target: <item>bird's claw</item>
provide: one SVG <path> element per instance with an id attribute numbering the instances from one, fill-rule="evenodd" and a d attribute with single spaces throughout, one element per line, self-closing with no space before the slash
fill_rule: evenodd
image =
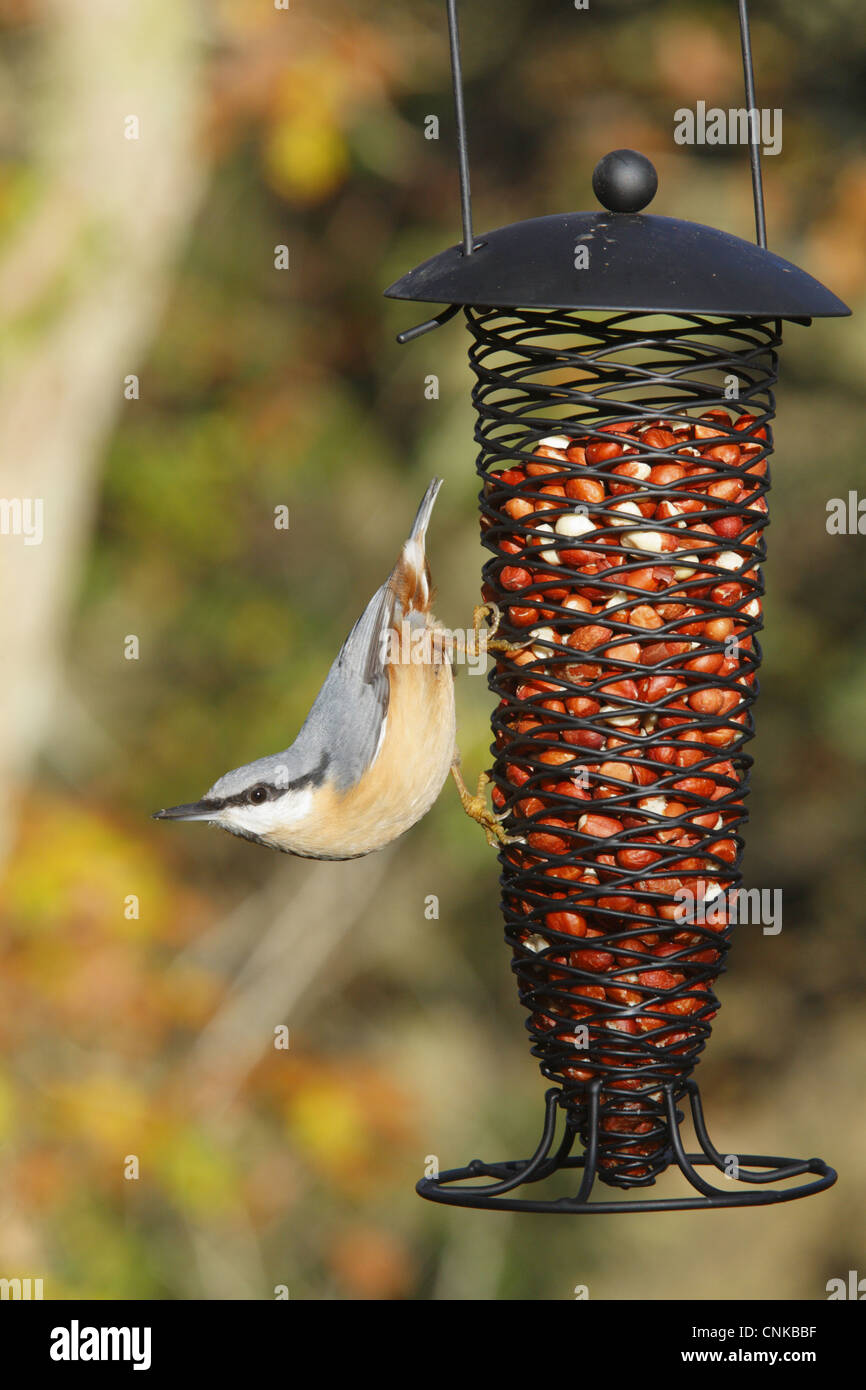
<path id="1" fill-rule="evenodd" d="M 484 790 L 491 780 L 488 772 L 483 772 L 479 775 L 476 792 L 472 794 L 466 786 L 459 770 L 455 765 L 452 772 L 464 811 L 483 828 L 488 844 L 493 848 L 499 848 L 500 845 L 514 843 L 514 838 L 507 835 L 501 823 L 503 818 L 488 806 Z"/>
<path id="2" fill-rule="evenodd" d="M 483 637 L 486 649 L 509 655 L 514 655 L 524 651 L 531 642 L 513 643 L 495 636 L 502 620 L 502 612 L 497 604 L 490 602 L 476 605 L 473 611 L 473 627 L 477 638 Z M 492 622 L 486 623 L 488 617 L 492 618 Z"/>

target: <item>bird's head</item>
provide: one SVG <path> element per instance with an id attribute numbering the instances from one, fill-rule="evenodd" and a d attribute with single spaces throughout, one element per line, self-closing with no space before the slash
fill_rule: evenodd
<path id="1" fill-rule="evenodd" d="M 287 832 L 310 815 L 317 790 L 324 782 L 329 761 L 328 755 L 324 754 L 315 768 L 301 769 L 289 749 L 286 753 L 260 759 L 221 776 L 199 801 L 167 808 L 154 813 L 154 819 L 202 821 L 217 825 L 235 835 L 275 848 L 284 848 Z"/>

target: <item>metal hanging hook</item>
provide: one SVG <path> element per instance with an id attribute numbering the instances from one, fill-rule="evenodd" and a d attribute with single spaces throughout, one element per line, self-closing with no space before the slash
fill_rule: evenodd
<path id="1" fill-rule="evenodd" d="M 463 254 L 469 256 L 474 250 L 469 163 L 463 87 L 461 55 L 457 10 L 457 0 L 446 0 L 456 123 L 462 223 L 463 231 Z"/>
<path id="2" fill-rule="evenodd" d="M 446 0 L 446 4 L 457 137 L 457 145 L 463 241 L 463 254 L 470 257 L 476 248 L 473 231 L 468 146 L 463 88 L 462 67 L 457 8 L 457 0 Z M 398 334 L 396 340 L 401 345 L 408 343 L 434 330 L 450 320 L 458 311 L 460 306 L 452 304 L 436 315 Z"/>
<path id="3" fill-rule="evenodd" d="M 765 213 L 760 156 L 760 123 L 755 102 L 754 76 L 747 0 L 738 0 L 739 22 L 750 139 L 750 154 L 757 243 L 764 250 L 767 246 Z"/>
<path id="4" fill-rule="evenodd" d="M 462 228 L 462 255 L 469 258 L 480 249 L 474 238 L 467 134 L 457 4 L 457 0 L 446 0 L 446 4 L 456 125 Z M 749 131 L 750 157 L 757 244 L 764 250 L 767 245 L 765 212 L 760 155 L 760 121 L 755 102 L 755 87 L 747 0 L 738 0 L 739 24 Z M 437 314 L 397 335 L 397 342 L 404 345 L 437 328 L 455 316 L 461 306 L 452 303 Z"/>

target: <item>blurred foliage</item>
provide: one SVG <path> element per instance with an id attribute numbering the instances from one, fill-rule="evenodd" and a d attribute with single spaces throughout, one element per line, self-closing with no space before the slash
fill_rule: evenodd
<path id="1" fill-rule="evenodd" d="M 785 931 L 776 939 L 742 928 L 702 1077 L 711 1129 L 721 1149 L 822 1154 L 843 1172 L 831 1194 L 778 1209 L 558 1222 L 428 1207 L 412 1191 L 429 1153 L 449 1167 L 473 1156 L 515 1157 L 535 1146 L 544 1085 L 528 1052 L 498 919 L 495 861 L 449 791 L 378 870 L 296 863 L 203 829 L 150 823 L 152 808 L 198 796 L 222 771 L 288 744 L 345 632 L 388 569 L 425 483 L 435 470 L 446 478 L 429 542 L 443 620 L 465 626 L 479 587 L 469 377 L 460 322 L 400 350 L 393 337 L 419 314 L 381 296 L 400 272 L 457 239 L 459 226 L 444 6 L 431 0 L 328 0 L 279 12 L 238 0 L 209 7 L 201 156 L 214 166 L 206 205 L 178 267 L 167 313 L 105 459 L 99 515 L 70 633 L 64 709 L 22 806 L 19 843 L 2 889 L 0 1273 L 44 1276 L 47 1297 L 268 1297 L 283 1283 L 295 1298 L 567 1299 L 584 1282 L 593 1298 L 822 1298 L 826 1279 L 864 1264 L 862 1077 L 864 660 L 861 538 L 826 535 L 826 499 L 862 485 L 866 283 L 866 164 L 862 151 L 866 32 L 859 0 L 762 4 L 752 23 L 760 104 L 784 108 L 784 153 L 764 163 L 771 246 L 824 279 L 859 312 L 853 320 L 789 328 L 782 360 L 763 680 L 745 883 L 784 889 Z M 590 6 L 511 0 L 464 9 L 463 30 L 477 229 L 553 210 L 592 206 L 591 169 L 608 148 L 637 145 L 658 163 L 656 210 L 753 235 L 746 152 L 673 145 L 673 111 L 682 104 L 742 104 L 734 4 L 615 0 Z M 40 48 L 40 11 L 21 0 L 1 7 L 6 52 L 0 66 L 0 208 L 6 237 L 34 195 L 27 155 L 27 88 Z M 460 675 L 458 694 L 463 760 L 472 773 L 487 759 L 489 699 L 484 682 Z M 273 1016 L 255 991 L 283 978 L 291 1006 Z M 241 1066 L 233 1020 L 245 999 L 255 1021 Z M 263 942 L 266 958 L 247 989 L 245 970 Z M 291 1048 L 273 1048 L 274 1027 L 289 1022 Z M 140 636 L 140 660 L 123 659 L 127 633 Z M 269 965 L 267 943 L 286 939 L 286 958 Z M 426 115 L 440 116 L 441 139 L 424 140 Z M 278 244 L 290 247 L 290 271 L 273 269 Z M 440 920 L 424 919 L 426 895 L 440 896 Z M 440 376 L 440 399 L 424 399 L 427 373 Z M 290 530 L 273 529 L 277 505 L 290 507 Z M 141 1178 L 124 1179 L 126 1155 L 139 1156 Z"/>

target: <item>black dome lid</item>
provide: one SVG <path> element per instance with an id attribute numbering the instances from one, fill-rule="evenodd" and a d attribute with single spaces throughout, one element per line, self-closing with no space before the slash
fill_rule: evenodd
<path id="1" fill-rule="evenodd" d="M 462 305 L 648 312 L 677 312 L 793 319 L 849 315 L 851 310 L 820 282 L 784 259 L 744 239 L 698 223 L 638 212 L 653 196 L 657 179 L 650 161 L 632 151 L 614 151 L 598 164 L 592 184 L 606 211 L 555 214 L 511 224 L 477 238 L 471 257 L 458 245 L 436 255 L 394 282 L 384 293 L 390 298 Z M 588 248 L 588 268 L 575 269 L 575 251 L 580 244 Z"/>

